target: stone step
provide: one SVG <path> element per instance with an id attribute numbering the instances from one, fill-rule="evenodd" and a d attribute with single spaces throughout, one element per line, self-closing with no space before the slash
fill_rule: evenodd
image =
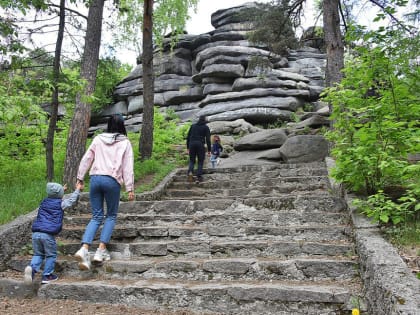
<path id="1" fill-rule="evenodd" d="M 132 224 L 138 227 L 147 226 L 198 225 L 228 225 L 233 226 L 239 224 L 255 225 L 290 226 L 294 225 L 305 226 L 312 224 L 336 224 L 341 225 L 349 223 L 349 217 L 342 213 L 331 213 L 319 211 L 303 211 L 289 210 L 285 211 L 259 210 L 252 208 L 247 211 L 245 210 L 225 213 L 228 211 L 210 209 L 193 215 L 174 214 L 174 215 L 123 213 L 119 214 L 117 220 L 121 225 Z M 86 225 L 91 218 L 91 214 L 82 214 L 78 216 L 66 216 L 64 219 L 64 227 L 79 225 Z"/>
<path id="2" fill-rule="evenodd" d="M 220 210 L 226 213 L 238 213 L 242 211 L 246 212 L 266 209 L 284 211 L 294 210 L 303 211 L 343 212 L 345 212 L 347 206 L 343 200 L 339 198 L 333 197 L 327 192 L 308 192 L 310 193 L 289 194 L 275 197 L 269 196 L 262 198 L 245 197 L 237 198 L 218 198 L 214 199 L 202 198 L 195 200 L 176 199 L 168 200 L 120 202 L 119 213 L 154 214 L 166 215 L 185 214 L 192 214 Z M 80 202 L 76 208 L 65 212 L 69 215 L 87 213 L 91 213 L 90 206 L 85 202 Z"/>
<path id="3" fill-rule="evenodd" d="M 68 299 L 98 303 L 103 303 L 105 298 L 107 303 L 115 304 L 134 305 L 147 308 L 160 307 L 173 309 L 184 308 L 198 312 L 215 312 L 219 314 L 236 314 L 253 315 L 258 314 L 275 315 L 296 314 L 344 314 L 351 309 L 350 299 L 355 291 L 354 285 L 345 282 L 333 284 L 320 282 L 308 284 L 294 284 L 279 281 L 263 282 L 232 281 L 224 282 L 215 282 L 173 281 L 141 280 L 135 281 L 121 280 L 79 281 L 71 279 L 63 279 L 66 281 L 58 281 L 42 286 L 39 291 L 39 297 L 49 299 Z"/>
<path id="4" fill-rule="evenodd" d="M 129 243 L 119 242 L 111 242 L 107 247 L 115 259 L 122 259 L 126 260 L 138 257 L 154 257 L 163 256 L 175 258 L 183 257 L 210 258 L 243 257 L 269 257 L 274 258 L 297 257 L 320 256 L 354 256 L 354 244 L 347 241 L 330 241 L 318 242 L 301 240 L 297 241 L 258 240 L 250 239 L 237 239 L 235 240 L 216 241 L 200 240 L 193 241 L 189 240 L 134 241 Z M 60 253 L 67 255 L 73 255 L 80 247 L 80 241 L 73 241 L 61 238 L 57 238 Z M 92 246 L 93 250 L 97 248 L 98 242 L 94 241 Z"/>
<path id="5" fill-rule="evenodd" d="M 221 167 L 214 169 L 204 167 L 203 172 L 206 177 L 217 179 L 229 179 L 230 177 L 238 177 L 242 179 L 257 178 L 282 177 L 307 176 L 327 176 L 328 174 L 325 163 L 312 163 L 308 164 L 302 163 L 304 164 L 289 164 L 267 165 L 248 165 L 230 168 L 225 168 Z M 174 180 L 185 180 L 187 169 L 180 169 L 175 175 Z"/>
<path id="6" fill-rule="evenodd" d="M 262 239 L 276 241 L 320 241 L 335 240 L 333 241 L 348 240 L 352 235 L 352 231 L 350 227 L 345 225 L 329 225 L 295 226 L 245 225 L 241 224 L 233 225 L 203 225 L 199 226 L 195 225 L 165 226 L 144 226 L 140 227 L 133 224 L 129 224 L 121 225 L 119 222 L 114 228 L 112 237 L 114 242 L 122 240 L 145 240 L 152 239 L 157 241 L 179 239 L 191 241 L 218 241 L 222 239 L 229 240 L 242 239 L 244 238 L 258 240 Z M 85 230 L 85 226 L 65 226 L 60 234 L 60 238 L 71 239 L 80 239 Z M 99 228 L 96 238 L 98 239 L 102 228 Z"/>
<path id="7" fill-rule="evenodd" d="M 312 177 L 329 178 L 324 168 L 317 169 L 280 169 L 268 171 L 257 171 L 245 173 L 239 172 L 234 172 L 230 171 L 228 172 L 218 169 L 209 171 L 209 170 L 203 172 L 203 177 L 208 181 L 215 181 L 217 182 L 237 180 L 247 181 L 264 180 L 281 180 L 285 181 L 298 180 L 296 181 L 303 180 L 308 177 Z M 174 183 L 181 182 L 185 182 L 187 178 L 187 172 L 182 171 L 175 174 L 172 179 Z"/>
<path id="8" fill-rule="evenodd" d="M 168 188 L 171 189 L 178 190 L 195 188 L 204 189 L 212 189 L 216 190 L 221 189 L 233 189 L 257 187 L 257 188 L 263 186 L 272 187 L 289 186 L 293 184 L 303 187 L 305 185 L 320 185 L 327 188 L 329 184 L 327 177 L 323 176 L 289 177 L 275 178 L 252 178 L 244 181 L 241 177 L 237 178 L 233 178 L 226 180 L 213 179 L 213 178 L 206 176 L 205 180 L 198 185 L 193 185 L 186 180 L 188 179 L 184 176 L 183 180 L 173 182 Z"/>
<path id="9" fill-rule="evenodd" d="M 184 199 L 207 198 L 216 198 L 253 197 L 257 197 L 261 198 L 277 196 L 281 196 L 285 194 L 296 194 L 307 191 L 312 193 L 316 191 L 322 192 L 328 190 L 329 186 L 325 183 L 308 184 L 294 183 L 288 183 L 277 186 L 256 186 L 245 188 L 219 189 L 206 189 L 205 185 L 201 189 L 201 184 L 190 183 L 190 188 L 182 189 L 176 189 L 168 188 L 163 198 L 168 199 Z"/>
<path id="10" fill-rule="evenodd" d="M 178 279 L 199 281 L 222 280 L 261 280 L 308 281 L 331 280 L 350 280 L 358 276 L 357 264 L 355 260 L 337 257 L 333 260 L 329 257 L 323 258 L 277 259 L 245 258 L 199 259 L 195 258 L 175 259 L 152 258 L 137 260 L 120 260 L 112 259 L 99 265 L 93 264 L 91 271 L 81 273 L 78 267 L 78 263 L 73 256 L 63 256 L 58 259 L 55 268 L 60 274 L 82 279 L 93 279 L 99 275 L 101 279 Z M 8 263 L 11 268 L 23 272 L 31 257 L 16 257 Z"/>
<path id="11" fill-rule="evenodd" d="M 77 207 L 66 211 L 63 231 L 57 237 L 59 256 L 56 267 L 60 280 L 46 285 L 34 284 L 40 298 L 73 299 L 97 303 L 109 303 L 140 306 L 152 310 L 158 308 L 184 309 L 199 313 L 207 312 L 215 314 L 316 315 L 348 314 L 352 306 L 351 299 L 361 293 L 357 260 L 346 202 L 330 194 L 325 163 L 303 164 L 254 165 L 229 168 L 205 169 L 204 183 L 196 184 L 186 183 L 186 169 L 178 171 L 173 177 L 165 179 L 155 192 L 138 195 L 135 202 L 120 202 L 119 216 L 110 242 L 107 246 L 112 259 L 85 272 L 80 271 L 74 255 L 81 246 L 80 241 L 91 215 L 87 194 L 82 197 Z M 20 276 L 31 257 L 17 256 L 8 263 L 11 270 L 19 270 Z M 91 258 L 98 246 L 99 240 L 95 239 L 91 247 Z"/>

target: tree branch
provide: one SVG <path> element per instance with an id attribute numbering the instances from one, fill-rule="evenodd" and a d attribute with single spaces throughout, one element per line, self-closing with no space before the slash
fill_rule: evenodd
<path id="1" fill-rule="evenodd" d="M 390 18 L 405 30 L 411 34 L 413 34 L 413 32 L 403 23 L 396 17 L 392 14 L 386 11 L 386 9 L 385 5 L 376 0 L 368 0 L 371 2 L 375 5 L 382 9 L 383 12 L 387 14 Z"/>
<path id="2" fill-rule="evenodd" d="M 339 3 L 339 9 L 340 15 L 342 19 L 346 33 L 348 29 L 347 26 L 346 21 L 343 10 L 342 11 L 342 6 L 340 1 Z"/>
<path id="3" fill-rule="evenodd" d="M 73 13 L 85 19 L 86 20 L 87 20 L 87 16 L 84 15 L 77 11 L 66 7 L 65 10 Z M 54 4 L 50 4 L 51 7 L 55 7 L 59 8 L 59 6 Z"/>

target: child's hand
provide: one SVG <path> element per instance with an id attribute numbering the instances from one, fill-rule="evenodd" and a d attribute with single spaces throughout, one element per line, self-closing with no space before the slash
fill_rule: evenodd
<path id="1" fill-rule="evenodd" d="M 68 187 L 67 188 L 67 184 L 66 183 L 63 187 L 63 190 L 66 191 Z"/>
<path id="2" fill-rule="evenodd" d="M 133 191 L 129 191 L 131 192 L 128 192 L 128 197 L 129 201 L 134 201 L 135 199 L 135 195 Z"/>
<path id="3" fill-rule="evenodd" d="M 82 182 L 78 180 L 76 183 L 76 189 L 81 190 L 79 191 L 83 191 L 84 187 L 84 186 L 83 182 Z"/>

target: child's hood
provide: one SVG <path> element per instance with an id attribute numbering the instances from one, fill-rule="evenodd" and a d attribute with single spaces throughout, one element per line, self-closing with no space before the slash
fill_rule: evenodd
<path id="1" fill-rule="evenodd" d="M 117 142 L 119 142 L 127 139 L 128 138 L 124 135 L 116 133 L 103 133 L 99 135 L 98 134 L 98 139 L 104 143 L 108 145 L 111 145 Z"/>

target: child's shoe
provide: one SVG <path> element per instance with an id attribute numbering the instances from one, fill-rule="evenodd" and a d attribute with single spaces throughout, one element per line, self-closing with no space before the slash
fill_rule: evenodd
<path id="1" fill-rule="evenodd" d="M 95 253 L 93 260 L 94 262 L 101 263 L 104 261 L 109 261 L 111 258 L 109 253 L 107 249 L 102 249 L 98 248 Z"/>
<path id="2" fill-rule="evenodd" d="M 58 280 L 58 276 L 54 274 L 49 274 L 51 275 L 44 275 L 42 278 L 42 282 L 40 283 L 44 284 L 47 284 L 53 281 L 54 281 Z"/>
<path id="3" fill-rule="evenodd" d="M 86 248 L 82 247 L 76 252 L 75 257 L 78 259 L 79 263 L 78 265 L 80 270 L 90 270 L 91 266 L 89 252 Z"/>
<path id="4" fill-rule="evenodd" d="M 30 266 L 27 266 L 24 271 L 24 283 L 28 285 L 31 284 L 32 284 L 36 271 Z"/>

